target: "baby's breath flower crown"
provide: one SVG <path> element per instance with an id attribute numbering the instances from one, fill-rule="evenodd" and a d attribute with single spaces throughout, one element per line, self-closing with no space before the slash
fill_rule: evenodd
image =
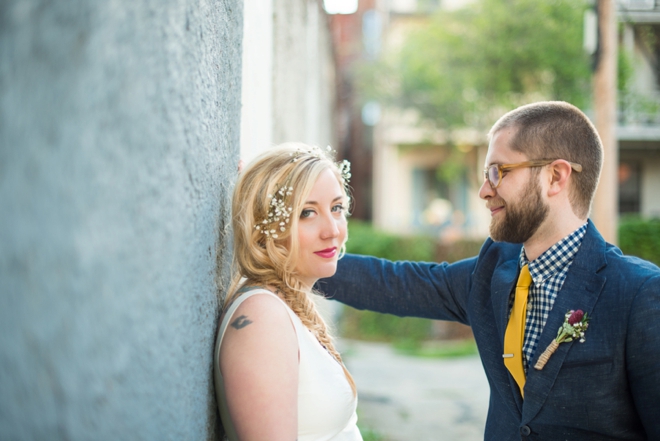
<path id="1" fill-rule="evenodd" d="M 278 238 L 278 233 L 285 231 L 293 208 L 286 206 L 286 201 L 294 189 L 286 184 L 277 189 L 276 194 L 268 194 L 270 201 L 269 205 L 268 216 L 259 223 L 255 225 L 255 229 L 260 231 L 269 238 Z"/>
<path id="2" fill-rule="evenodd" d="M 255 224 L 254 228 L 270 239 L 277 239 L 280 233 L 285 232 L 290 222 L 290 218 L 292 211 L 292 207 L 288 205 L 289 199 L 293 192 L 288 180 L 283 184 L 276 184 L 274 193 L 267 196 L 270 199 L 267 217 Z M 315 145 L 310 147 L 300 148 L 296 151 L 289 154 L 293 157 L 291 162 L 297 162 L 307 157 L 312 157 L 320 159 L 331 159 L 330 155 L 336 154 L 329 145 L 325 151 Z M 345 160 L 335 163 L 340 173 L 342 185 L 346 186 L 351 176 L 350 169 L 350 162 Z"/>

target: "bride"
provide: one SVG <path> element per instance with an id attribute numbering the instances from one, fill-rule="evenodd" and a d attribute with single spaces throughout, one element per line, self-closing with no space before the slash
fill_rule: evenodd
<path id="1" fill-rule="evenodd" d="M 314 282 L 335 274 L 338 258 L 343 254 L 347 233 L 346 213 L 349 202 L 347 187 L 350 175 L 348 162 L 335 163 L 329 152 L 302 144 L 289 143 L 268 149 L 247 166 L 240 175 L 233 195 L 234 278 L 224 304 L 215 350 L 215 384 L 222 422 L 229 440 L 308 441 L 333 440 L 358 441 L 362 439 L 356 424 L 357 397 L 355 384 L 336 349 L 324 323 L 311 298 Z"/>

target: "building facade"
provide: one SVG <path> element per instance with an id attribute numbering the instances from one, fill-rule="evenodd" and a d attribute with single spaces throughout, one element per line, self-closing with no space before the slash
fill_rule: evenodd
<path id="1" fill-rule="evenodd" d="M 332 43 L 329 24 L 330 19 L 319 0 L 246 0 L 244 4 L 243 66 L 241 126 L 241 158 L 246 161 L 270 146 L 289 141 L 302 142 L 323 147 L 330 145 L 336 148 L 335 114 L 336 110 L 334 49 Z"/>
<path id="2" fill-rule="evenodd" d="M 621 55 L 620 60 L 628 66 L 624 87 L 619 95 L 617 137 L 619 145 L 619 211 L 621 215 L 634 214 L 647 218 L 660 217 L 660 47 L 660 4 L 653 0 L 623 0 L 618 3 L 618 18 L 622 28 L 620 49 Z"/>

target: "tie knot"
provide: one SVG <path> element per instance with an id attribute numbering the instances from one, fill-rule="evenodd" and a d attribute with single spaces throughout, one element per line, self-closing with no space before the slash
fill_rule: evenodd
<path id="1" fill-rule="evenodd" d="M 531 285 L 532 279 L 531 275 L 529 271 L 528 264 L 526 264 L 522 267 L 517 283 L 516 287 L 527 288 Z"/>

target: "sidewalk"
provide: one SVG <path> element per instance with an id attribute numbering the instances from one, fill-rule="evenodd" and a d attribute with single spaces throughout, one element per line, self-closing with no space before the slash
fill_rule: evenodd
<path id="1" fill-rule="evenodd" d="M 347 366 L 354 378 L 358 388 L 359 398 L 358 411 L 360 428 L 369 429 L 383 436 L 386 441 L 482 441 L 489 397 L 489 387 L 478 356 L 443 359 L 433 359 L 410 357 L 396 354 L 388 344 L 342 339 L 338 341 Z"/>

